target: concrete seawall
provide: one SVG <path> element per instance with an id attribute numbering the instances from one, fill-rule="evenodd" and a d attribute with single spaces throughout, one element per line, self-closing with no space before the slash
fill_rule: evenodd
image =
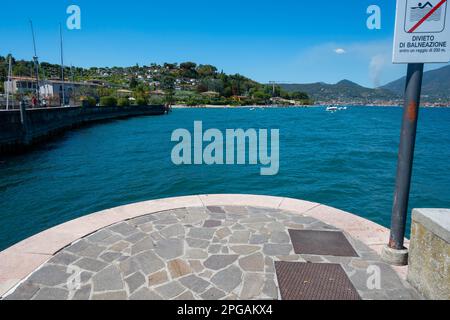
<path id="1" fill-rule="evenodd" d="M 163 115 L 166 107 L 162 106 L 143 106 L 121 107 L 96 107 L 92 108 L 76 107 L 33 109 L 26 110 L 23 119 L 20 110 L 6 111 L 0 111 L 0 154 L 14 153 L 22 151 L 35 144 L 66 130 L 86 124 L 100 121 L 146 115 Z"/>

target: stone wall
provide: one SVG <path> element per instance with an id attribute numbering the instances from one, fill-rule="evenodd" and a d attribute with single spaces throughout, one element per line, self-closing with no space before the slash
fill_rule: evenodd
<path id="1" fill-rule="evenodd" d="M 412 233 L 410 249 L 408 280 L 425 298 L 436 300 L 450 300 L 450 210 L 436 209 L 415 209 L 413 213 Z"/>
<path id="2" fill-rule="evenodd" d="M 26 110 L 25 116 L 22 122 L 20 110 L 6 111 L 0 111 L 0 154 L 19 151 L 47 138 L 68 129 L 88 123 L 113 119 L 145 115 L 162 115 L 165 111 L 165 106 L 133 106 L 131 107 L 98 107 L 90 108 L 76 107 L 33 109 Z"/>

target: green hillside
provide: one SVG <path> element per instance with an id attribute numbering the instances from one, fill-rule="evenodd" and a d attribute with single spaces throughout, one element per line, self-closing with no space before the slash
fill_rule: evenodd
<path id="1" fill-rule="evenodd" d="M 426 101 L 441 101 L 439 100 L 450 101 L 450 66 L 445 66 L 445 67 L 438 69 L 430 71 L 424 73 L 422 92 L 423 98 Z M 384 86 L 381 88 L 384 89 L 389 90 L 398 94 L 402 94 L 404 92 L 406 81 L 406 77 L 403 77 Z"/>
<path id="2" fill-rule="evenodd" d="M 399 98 L 398 94 L 385 89 L 373 89 L 364 87 L 348 80 L 343 80 L 335 84 L 318 83 L 304 84 L 283 84 L 279 85 L 285 90 L 290 91 L 301 91 L 305 92 L 316 101 L 321 101 L 331 103 L 335 102 L 348 103 L 373 103 L 376 101 L 386 101 L 395 100 Z"/>

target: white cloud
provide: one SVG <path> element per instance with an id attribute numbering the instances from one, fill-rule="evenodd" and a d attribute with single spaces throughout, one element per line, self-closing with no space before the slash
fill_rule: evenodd
<path id="1" fill-rule="evenodd" d="M 338 48 L 333 51 L 337 54 L 345 54 L 346 52 L 346 50 L 342 48 Z"/>

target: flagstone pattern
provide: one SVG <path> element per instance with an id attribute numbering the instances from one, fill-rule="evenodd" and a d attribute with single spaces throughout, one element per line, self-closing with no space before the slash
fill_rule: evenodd
<path id="1" fill-rule="evenodd" d="M 100 230 L 76 242 L 62 250 L 18 286 L 10 295 L 6 296 L 6 300 L 153 300 L 174 299 L 184 300 L 253 299 L 281 299 L 274 267 L 274 261 L 288 261 L 341 264 L 363 299 L 420 299 L 417 293 L 389 266 L 383 263 L 374 251 L 357 240 L 346 236 L 360 257 L 354 258 L 348 257 L 316 256 L 295 254 L 289 235 L 289 230 L 315 230 L 340 231 L 314 218 L 285 210 L 252 206 L 205 206 L 170 210 L 147 215 L 120 222 Z M 372 290 L 368 285 L 369 277 L 368 270 L 369 266 L 377 266 L 381 272 L 381 289 Z"/>

